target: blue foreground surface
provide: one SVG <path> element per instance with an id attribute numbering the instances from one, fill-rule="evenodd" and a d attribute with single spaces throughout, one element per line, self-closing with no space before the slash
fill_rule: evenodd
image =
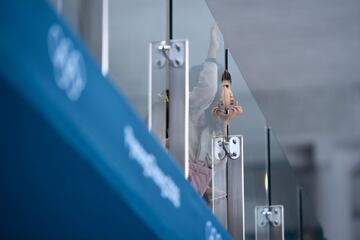
<path id="1" fill-rule="evenodd" d="M 97 64 L 77 36 L 72 33 L 46 1 L 11 0 L 0 2 L 0 101 L 2 112 L 0 119 L 0 239 L 230 239 L 229 235 L 212 214 L 204 202 L 185 179 L 182 172 L 175 162 L 164 150 L 139 119 L 126 101 L 115 89 L 110 80 L 103 77 Z"/>

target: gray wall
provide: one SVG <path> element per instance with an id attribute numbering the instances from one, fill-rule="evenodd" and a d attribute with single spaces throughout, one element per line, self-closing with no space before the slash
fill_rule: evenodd
<path id="1" fill-rule="evenodd" d="M 360 144 L 360 65 L 360 0 L 296 0 L 292 1 L 280 0 L 269 1 L 261 0 L 226 0 L 222 1 L 206 0 L 209 6 L 240 69 L 267 120 L 271 125 L 292 165 L 296 171 L 315 205 L 318 216 L 323 226 L 327 239 L 359 239 L 359 214 L 360 198 L 359 194 Z"/>

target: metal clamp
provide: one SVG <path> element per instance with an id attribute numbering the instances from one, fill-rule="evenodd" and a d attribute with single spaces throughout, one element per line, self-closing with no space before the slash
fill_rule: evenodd
<path id="1" fill-rule="evenodd" d="M 241 148 L 240 143 L 241 145 L 241 141 L 238 136 L 234 136 L 229 138 L 221 137 L 215 139 L 215 150 L 214 148 L 215 154 L 215 158 L 219 160 L 223 160 L 226 157 L 231 158 L 229 159 L 235 160 L 239 158 L 241 153 L 240 150 Z"/>
<path id="2" fill-rule="evenodd" d="M 169 45 L 165 42 L 167 41 L 161 41 L 157 47 L 158 51 L 158 58 L 155 63 L 156 63 L 157 67 L 161 68 L 164 67 L 166 62 L 170 62 L 168 63 L 173 67 L 177 68 L 183 66 L 185 61 L 185 50 L 184 41 L 182 40 L 171 40 Z"/>
<path id="3" fill-rule="evenodd" d="M 275 205 L 277 206 L 271 205 L 273 206 L 257 206 L 255 210 L 256 212 L 256 218 L 257 226 L 260 227 L 264 227 L 268 225 L 268 224 L 274 227 L 279 227 L 282 225 L 283 221 L 283 206 L 281 205 Z"/>

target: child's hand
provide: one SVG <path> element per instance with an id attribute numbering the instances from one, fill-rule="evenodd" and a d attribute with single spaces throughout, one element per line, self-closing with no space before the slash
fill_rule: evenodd
<path id="1" fill-rule="evenodd" d="M 219 49 L 220 45 L 220 36 L 221 34 L 217 25 L 214 23 L 211 28 L 210 31 L 210 41 L 208 53 L 208 57 L 211 58 L 216 58 L 216 54 L 218 49 Z"/>

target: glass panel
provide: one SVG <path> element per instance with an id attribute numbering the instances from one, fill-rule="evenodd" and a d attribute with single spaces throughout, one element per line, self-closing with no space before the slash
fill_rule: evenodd
<path id="1" fill-rule="evenodd" d="M 108 9 L 105 3 L 107 3 L 107 0 L 85 0 L 50 0 L 49 2 L 53 5 L 54 9 L 62 16 L 72 29 L 83 41 L 96 58 L 100 65 L 101 64 L 103 30 L 104 29 L 102 23 L 105 16 L 103 16 L 104 10 Z"/>
<path id="2" fill-rule="evenodd" d="M 224 119 L 214 116 L 214 109 L 220 109 L 221 95 L 224 91 L 220 81 L 225 68 L 224 55 L 224 42 L 204 0 L 183 0 L 173 2 L 173 39 L 189 39 L 189 140 L 190 180 L 209 206 L 229 230 L 235 239 L 241 239 L 243 230 L 239 227 L 233 230 L 230 223 L 236 222 L 241 227 L 243 216 L 229 213 L 229 202 L 239 189 L 244 190 L 245 235 L 247 239 L 255 239 L 255 206 L 284 205 L 285 239 L 297 239 L 300 235 L 301 218 L 303 222 L 303 236 L 313 240 L 322 235 L 321 229 L 314 219 L 312 210 L 308 210 L 311 205 L 303 195 L 303 214 L 299 210 L 299 195 L 297 189 L 298 183 L 274 135 L 270 137 L 271 176 L 267 178 L 266 129 L 266 122 L 231 54 L 228 59 L 228 68 L 232 78 L 231 87 L 234 100 L 241 105 L 243 112 L 230 121 L 229 128 L 224 128 Z M 166 80 L 171 79 L 171 72 L 167 67 L 155 69 L 156 59 L 149 59 L 149 52 L 155 49 L 150 43 L 166 39 L 166 1 L 124 0 L 108 0 L 109 34 L 109 73 L 115 84 L 125 95 L 144 121 L 152 114 L 161 121 L 154 120 L 152 124 L 158 124 L 163 130 L 160 135 L 163 144 L 166 145 L 166 113 L 170 105 L 167 91 L 170 87 Z M 51 0 L 83 39 L 100 62 L 102 58 L 103 31 L 103 20 L 102 1 L 66 0 Z M 228 174 L 232 172 L 241 171 L 241 167 L 229 164 L 229 160 L 217 165 L 215 160 L 212 139 L 218 137 L 223 138 L 227 134 L 239 136 L 242 143 L 241 153 L 243 157 L 243 174 Z M 242 182 L 244 177 L 244 188 L 228 188 Z M 271 184 L 271 193 L 267 195 L 268 185 Z M 150 91 L 149 86 L 156 86 Z M 157 112 L 158 107 L 161 113 Z"/>
<path id="3" fill-rule="evenodd" d="M 296 178 L 291 168 L 288 163 L 285 155 L 279 145 L 277 140 L 272 132 L 270 132 L 270 147 L 271 153 L 270 157 L 271 169 L 271 174 L 269 179 L 271 186 L 271 204 L 275 205 L 279 204 L 284 206 L 285 232 L 285 239 L 298 239 L 299 234 L 298 223 L 299 216 L 298 213 L 298 197 L 297 186 L 298 186 Z M 286 179 L 286 184 L 283 183 Z"/>
<path id="4" fill-rule="evenodd" d="M 303 237 L 306 235 L 306 239 L 322 239 L 322 231 L 316 219 L 313 209 L 313 205 L 308 200 L 305 194 L 302 191 L 302 200 L 299 199 L 299 186 L 297 178 L 293 170 L 290 166 L 286 156 L 273 132 L 271 132 L 270 142 L 271 150 L 271 190 L 272 188 L 271 197 L 271 204 L 275 205 L 280 204 L 284 206 L 285 232 L 285 239 L 298 239 L 301 235 L 301 225 L 302 223 Z M 299 207 L 300 202 L 302 205 L 302 212 L 300 211 Z"/>
<path id="5" fill-rule="evenodd" d="M 150 42 L 164 40 L 166 36 L 166 2 L 161 0 L 150 1 L 142 0 L 134 0 L 130 1 L 124 0 L 109 0 L 109 64 L 110 76 L 135 108 L 142 119 L 146 120 L 148 116 L 148 89 L 149 67 L 149 46 Z M 156 79 L 159 81 L 164 81 L 164 79 Z"/>
<path id="6" fill-rule="evenodd" d="M 224 134 L 224 121 L 213 116 L 212 111 L 218 104 L 220 97 L 220 80 L 224 70 L 224 42 L 214 26 L 214 21 L 204 0 L 199 0 L 174 1 L 174 19 L 173 34 L 175 39 L 181 39 L 185 38 L 189 40 L 190 64 L 190 73 L 189 77 L 190 87 L 190 109 L 189 156 L 190 164 L 196 164 L 196 168 L 204 167 L 203 174 L 207 175 L 206 168 L 211 168 L 211 137 Z M 229 133 L 233 135 L 243 135 L 245 180 L 245 226 L 247 239 L 255 239 L 255 220 L 254 215 L 255 205 L 266 205 L 265 184 L 265 120 L 233 59 L 229 55 L 229 68 L 232 78 L 232 88 L 235 100 L 239 102 L 245 112 L 236 117 L 230 122 Z M 196 188 L 203 194 L 204 198 L 211 208 L 210 198 L 220 199 L 227 190 L 220 187 L 211 192 L 206 185 L 204 190 L 201 185 Z M 240 239 L 242 229 L 238 227 L 238 231 L 232 232 L 236 239 Z M 235 177 L 230 182 L 238 182 L 241 180 Z M 207 180 L 204 176 L 205 185 Z"/>
<path id="7" fill-rule="evenodd" d="M 302 196 L 302 213 L 301 215 L 299 211 L 299 231 L 301 239 L 317 240 L 318 239 L 326 239 L 324 236 L 322 228 L 319 222 L 318 221 L 314 211 L 313 212 L 314 206 L 314 205 L 310 200 L 308 196 L 310 195 L 303 191 Z"/>
<path id="8" fill-rule="evenodd" d="M 109 61 L 109 73 L 111 78 L 127 98 L 131 105 L 135 108 L 142 119 L 146 120 L 148 116 L 148 89 L 149 67 L 149 46 L 150 42 L 164 40 L 166 36 L 166 1 L 157 0 L 153 1 L 137 0 L 128 1 L 124 0 L 51 0 L 55 9 L 61 13 L 72 27 L 86 43 L 99 62 L 104 61 Z M 104 45 L 109 44 L 108 60 L 104 60 L 102 54 Z M 108 39 L 103 38 L 104 30 L 108 29 Z M 104 19 L 106 22 L 106 12 L 108 16 L 108 26 L 104 25 Z"/>
<path id="9" fill-rule="evenodd" d="M 265 120 L 257 104 L 245 82 L 232 57 L 230 55 L 229 62 L 229 69 L 232 75 L 234 96 L 242 107 L 244 112 L 238 117 L 233 120 L 230 127 L 230 132 L 243 135 L 244 140 L 243 144 L 244 160 L 245 210 L 245 231 L 247 239 L 255 239 L 255 227 L 254 210 L 256 206 L 262 205 L 266 204 L 266 192 L 265 175 L 266 165 L 264 160 L 265 158 L 266 143 L 265 132 Z"/>

